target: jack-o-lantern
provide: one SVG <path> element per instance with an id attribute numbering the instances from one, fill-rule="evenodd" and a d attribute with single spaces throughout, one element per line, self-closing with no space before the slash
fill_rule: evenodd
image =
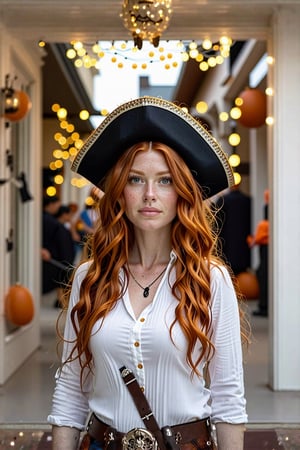
<path id="1" fill-rule="evenodd" d="M 17 96 L 19 100 L 19 104 L 17 110 L 14 112 L 9 113 L 5 113 L 5 118 L 10 120 L 11 121 L 18 121 L 23 119 L 27 114 L 30 110 L 32 106 L 31 100 L 30 99 L 26 92 L 22 91 L 15 91 Z"/>
<path id="2" fill-rule="evenodd" d="M 13 324 L 19 326 L 25 325 L 31 322 L 34 316 L 34 305 L 33 298 L 29 290 L 25 287 L 19 284 L 17 284 L 10 287 L 5 297 L 5 315 L 8 320 Z"/>
<path id="3" fill-rule="evenodd" d="M 236 277 L 238 291 L 248 300 L 254 300 L 259 298 L 259 284 L 257 278 L 255 274 L 251 272 L 240 272 Z"/>
<path id="4" fill-rule="evenodd" d="M 248 88 L 241 92 L 239 96 L 243 101 L 243 102 L 239 107 L 241 111 L 241 117 L 237 121 L 242 125 L 249 128 L 257 128 L 261 126 L 265 123 L 267 112 L 267 102 L 265 93 L 258 89 Z"/>

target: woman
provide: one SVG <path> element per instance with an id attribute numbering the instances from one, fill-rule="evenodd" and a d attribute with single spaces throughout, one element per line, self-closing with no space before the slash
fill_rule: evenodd
<path id="1" fill-rule="evenodd" d="M 243 450 L 244 424 L 247 420 L 244 397 L 240 321 L 238 303 L 229 274 L 215 256 L 216 237 L 212 234 L 211 217 L 206 198 L 233 184 L 232 173 L 226 157 L 216 142 L 190 115 L 171 103 L 157 98 L 146 97 L 126 103 L 113 111 L 88 140 L 73 163 L 73 169 L 103 189 L 105 193 L 99 204 L 100 220 L 93 237 L 91 260 L 82 264 L 75 273 L 69 300 L 64 340 L 63 363 L 58 375 L 51 414 L 48 419 L 53 426 L 53 450 L 72 450 L 78 448 L 80 430 L 84 429 L 87 418 L 92 412 L 88 433 L 84 440 L 88 449 L 113 448 L 158 448 L 186 448 L 210 449 L 215 448 L 210 433 L 210 419 L 216 426 L 219 450 Z M 148 436 L 146 427 L 153 433 Z"/>

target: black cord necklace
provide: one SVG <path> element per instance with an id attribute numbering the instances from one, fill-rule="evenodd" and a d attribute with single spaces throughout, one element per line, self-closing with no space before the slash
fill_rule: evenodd
<path id="1" fill-rule="evenodd" d="M 149 296 L 150 288 L 159 278 L 163 275 L 167 268 L 167 265 L 163 270 L 148 286 L 144 287 L 138 282 L 130 270 L 129 265 L 127 265 L 128 271 L 131 276 L 135 282 L 143 291 L 143 297 L 146 298 Z"/>

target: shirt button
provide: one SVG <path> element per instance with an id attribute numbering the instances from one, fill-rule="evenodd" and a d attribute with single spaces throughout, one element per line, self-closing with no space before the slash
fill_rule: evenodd
<path id="1" fill-rule="evenodd" d="M 144 392 L 145 390 L 146 389 L 142 386 L 140 386 L 141 391 Z"/>
<path id="2" fill-rule="evenodd" d="M 140 369 L 144 368 L 143 367 L 143 364 L 141 363 L 140 363 L 136 366 Z"/>
<path id="3" fill-rule="evenodd" d="M 141 319 L 140 317 L 140 322 L 145 322 L 145 318 L 143 316 Z"/>
<path id="4" fill-rule="evenodd" d="M 134 344 L 135 347 L 139 347 L 139 345 L 140 345 L 138 341 L 137 340 Z"/>

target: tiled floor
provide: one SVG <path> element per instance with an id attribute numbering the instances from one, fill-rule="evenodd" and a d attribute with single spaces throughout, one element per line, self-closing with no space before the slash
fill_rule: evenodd
<path id="1" fill-rule="evenodd" d="M 29 430 L 38 437 L 39 430 L 45 430 L 49 429 L 45 419 L 50 409 L 51 397 L 54 385 L 54 374 L 57 366 L 55 326 L 58 311 L 52 307 L 52 302 L 42 307 L 41 321 L 42 343 L 40 349 L 34 353 L 18 371 L 0 389 L 0 450 L 12 447 L 6 442 L 7 447 L 1 445 L 1 429 L 17 429 L 23 431 Z M 268 319 L 251 316 L 253 331 L 253 343 L 250 348 L 245 367 L 245 376 L 246 394 L 248 406 L 249 423 L 248 428 L 254 430 L 271 428 L 276 430 L 281 440 L 286 442 L 284 448 L 281 444 L 280 448 L 293 449 L 300 449 L 300 392 L 274 392 L 268 388 Z M 26 449 L 43 448 L 24 445 L 18 448 Z M 248 447 L 257 450 L 269 447 Z M 17 438 L 25 440 L 25 436 Z M 256 306 L 252 303 L 250 309 Z M 43 445 L 47 448 L 45 441 Z M 299 438 L 298 444 L 295 442 Z"/>
<path id="2" fill-rule="evenodd" d="M 251 317 L 253 336 L 253 342 L 250 347 L 245 366 L 245 383 L 247 403 L 247 407 L 250 423 L 261 424 L 267 423 L 274 424 L 286 423 L 300 425 L 300 392 L 287 391 L 281 392 L 274 392 L 268 386 L 268 318 Z"/>

